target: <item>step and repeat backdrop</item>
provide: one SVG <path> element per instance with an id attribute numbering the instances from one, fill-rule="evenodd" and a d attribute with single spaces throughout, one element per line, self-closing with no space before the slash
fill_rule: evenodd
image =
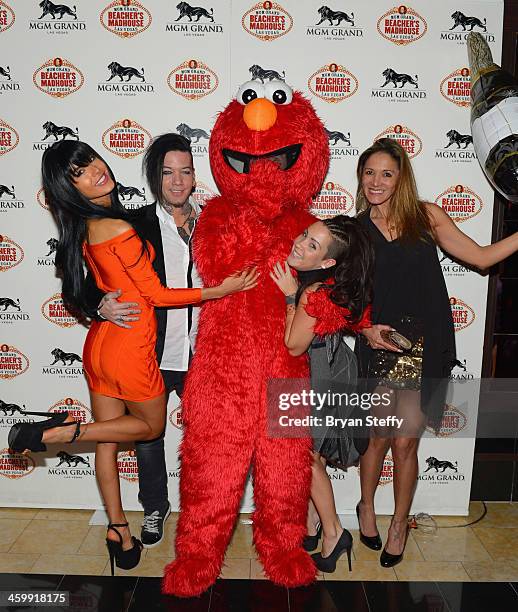
<path id="1" fill-rule="evenodd" d="M 86 331 L 63 307 L 54 262 L 57 233 L 40 187 L 40 161 L 43 150 L 60 139 L 84 139 L 103 155 L 116 174 L 120 198 L 128 208 L 137 208 L 152 201 L 140 167 L 143 152 L 154 135 L 177 130 L 191 140 L 197 176 L 196 200 L 202 202 L 216 193 L 208 161 L 208 144 L 214 120 L 245 80 L 266 78 L 274 73 L 309 97 L 327 127 L 332 159 L 328 175 L 314 203 L 314 212 L 321 216 L 355 213 L 355 169 L 359 153 L 382 135 L 398 140 L 411 156 L 422 198 L 442 206 L 463 231 L 481 243 L 490 242 L 493 194 L 476 161 L 469 128 L 470 82 L 465 39 L 469 31 L 481 32 L 489 42 L 496 62 L 500 60 L 503 13 L 503 1 L 419 0 L 399 5 L 390 0 L 287 0 L 255 3 L 251 0 L 200 0 L 176 3 L 159 0 L 67 0 L 66 4 L 35 0 L 0 0 L 0 504 L 6 506 L 102 508 L 95 480 L 93 446 L 52 446 L 47 453 L 22 456 L 7 451 L 7 431 L 27 410 L 52 411 L 67 410 L 84 422 L 90 421 L 89 396 L 82 369 L 82 347 Z M 469 499 L 473 454 L 476 415 L 461 398 L 449 404 L 439 436 L 429 433 L 420 446 L 420 469 L 413 511 L 466 515 Z M 477 380 L 481 370 L 487 279 L 439 253 L 455 322 L 458 362 L 451 376 L 458 380 Z M 178 446 L 181 436 L 181 408 L 174 394 L 169 402 L 166 444 L 171 503 L 178 510 Z M 359 495 L 358 469 L 330 470 L 339 512 L 352 512 Z M 125 508 L 137 510 L 138 472 L 134 451 L 120 450 L 119 465 Z M 392 511 L 393 462 L 387 455 L 377 496 L 379 512 Z M 252 507 L 251 484 L 242 503 L 245 512 Z"/>

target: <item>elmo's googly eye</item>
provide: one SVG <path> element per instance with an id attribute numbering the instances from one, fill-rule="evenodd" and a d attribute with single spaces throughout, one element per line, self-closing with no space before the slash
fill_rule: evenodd
<path id="1" fill-rule="evenodd" d="M 292 90 L 285 82 L 272 80 L 265 84 L 265 97 L 274 103 L 278 105 L 286 105 L 291 103 L 293 94 Z"/>
<path id="2" fill-rule="evenodd" d="M 236 99 L 240 104 L 245 105 L 249 103 L 253 100 L 257 98 L 265 98 L 265 89 L 264 85 L 256 81 L 248 81 L 240 86 L 236 96 Z"/>

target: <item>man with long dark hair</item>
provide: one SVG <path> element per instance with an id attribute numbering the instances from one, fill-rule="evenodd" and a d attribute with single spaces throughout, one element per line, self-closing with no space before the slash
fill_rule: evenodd
<path id="1" fill-rule="evenodd" d="M 142 236 L 153 245 L 156 255 L 153 266 L 163 285 L 178 287 L 201 287 L 202 285 L 192 261 L 190 243 L 200 208 L 191 196 L 195 186 L 195 174 L 190 143 L 185 137 L 172 133 L 166 133 L 154 139 L 144 155 L 143 170 L 155 202 L 138 210 L 136 222 Z M 196 336 L 199 311 L 197 307 L 188 306 L 184 308 L 156 309 L 157 325 L 156 351 L 167 394 L 174 390 L 181 398 L 185 379 Z M 135 443 L 139 474 L 139 499 L 145 509 L 141 535 L 143 545 L 153 547 L 162 540 L 165 521 L 170 513 L 167 485 L 167 475 L 164 450 L 164 434 L 155 440 Z M 120 327 L 130 327 L 132 322 L 138 318 L 139 311 L 133 303 L 116 301 L 119 293 L 114 292 L 103 295 L 91 279 L 88 301 L 97 306 L 99 316 Z"/>

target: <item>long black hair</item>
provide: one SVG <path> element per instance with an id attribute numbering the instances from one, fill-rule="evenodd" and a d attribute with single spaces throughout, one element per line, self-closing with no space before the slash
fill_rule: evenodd
<path id="1" fill-rule="evenodd" d="M 133 225 L 132 216 L 119 201 L 116 188 L 110 193 L 111 205 L 108 207 L 92 204 L 73 184 L 77 169 L 88 166 L 95 158 L 105 161 L 94 149 L 84 142 L 72 140 L 63 140 L 55 143 L 44 152 L 42 159 L 42 184 L 47 202 L 58 227 L 59 237 L 56 253 L 56 266 L 62 281 L 62 291 L 64 303 L 74 314 L 88 317 L 92 315 L 84 298 L 85 284 L 85 273 L 82 247 L 87 235 L 86 219 L 105 218 L 121 219 Z M 110 175 L 115 184 L 115 177 L 106 163 Z M 143 240 L 143 249 L 148 248 Z"/>
<path id="2" fill-rule="evenodd" d="M 364 309 L 372 300 L 372 284 L 374 264 L 374 251 L 369 237 L 357 219 L 343 215 L 339 215 L 332 218 L 322 220 L 330 232 L 332 241 L 324 258 L 336 259 L 336 264 L 330 267 L 301 272 L 297 272 L 300 284 L 296 297 L 297 303 L 305 289 L 316 282 L 325 283 L 317 290 L 329 291 L 329 296 L 332 302 L 349 310 L 350 314 L 347 318 L 350 323 L 355 324 L 361 319 Z M 335 279 L 332 285 L 325 284 L 330 279 Z"/>

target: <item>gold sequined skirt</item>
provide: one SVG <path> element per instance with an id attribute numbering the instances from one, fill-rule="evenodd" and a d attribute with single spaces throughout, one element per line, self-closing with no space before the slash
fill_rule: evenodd
<path id="1" fill-rule="evenodd" d="M 374 350 L 369 365 L 369 378 L 377 380 L 377 384 L 394 389 L 402 390 L 406 389 L 413 390 L 421 390 L 422 362 L 424 342 L 421 323 L 409 317 L 404 317 L 396 329 L 412 342 L 412 348 L 402 353 L 382 350 Z"/>

